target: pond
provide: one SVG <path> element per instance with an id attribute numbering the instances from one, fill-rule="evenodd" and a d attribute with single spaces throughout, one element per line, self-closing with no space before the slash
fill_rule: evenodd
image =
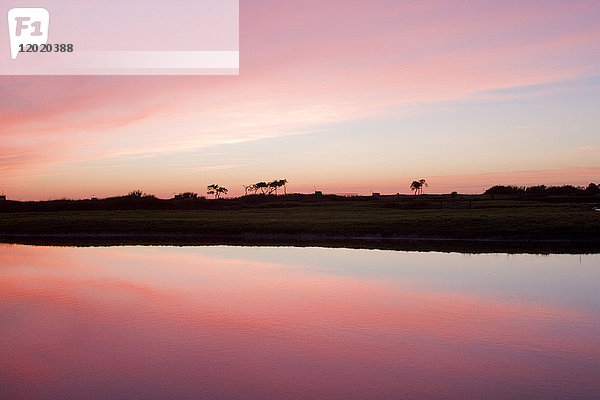
<path id="1" fill-rule="evenodd" d="M 539 255 L 475 254 L 315 248 L 211 246 L 52 247 L 3 244 L 0 253 L 0 398 L 173 399 L 444 399 L 596 399 L 600 397 L 600 255 Z"/>

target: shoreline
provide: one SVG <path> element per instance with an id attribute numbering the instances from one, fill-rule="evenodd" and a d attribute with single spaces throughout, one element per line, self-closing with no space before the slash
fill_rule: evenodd
<path id="1" fill-rule="evenodd" d="M 214 245 L 251 246 L 349 248 L 362 249 L 408 251 L 428 251 L 474 253 L 543 254 L 600 254 L 600 239 L 526 239 L 462 238 L 370 235 L 354 236 L 311 234 L 272 234 L 256 233 L 222 234 L 170 233 L 142 233 L 138 232 L 120 233 L 104 232 L 102 233 L 41 233 L 37 234 L 17 233 L 0 233 L 0 244 L 10 244 L 64 246 L 74 247 L 117 246 L 137 245 L 142 246 L 207 246 Z"/>
<path id="2" fill-rule="evenodd" d="M 51 211 L 46 210 L 20 212 L 0 209 L 0 240 L 44 244 L 87 245 L 153 244 L 176 245 L 201 245 L 206 244 L 344 247 L 401 250 L 484 252 L 583 253 L 587 252 L 600 253 L 600 214 L 587 203 L 561 202 L 568 199 L 556 198 L 560 203 L 527 200 L 475 198 L 471 200 L 469 208 L 440 208 L 440 202 L 427 196 L 421 198 L 359 199 L 307 197 L 299 200 L 292 196 L 288 198 L 256 198 L 238 199 L 233 203 L 224 201 L 184 203 L 189 206 L 211 206 L 215 209 L 123 209 Z M 91 204 L 98 207 L 104 203 Z"/>

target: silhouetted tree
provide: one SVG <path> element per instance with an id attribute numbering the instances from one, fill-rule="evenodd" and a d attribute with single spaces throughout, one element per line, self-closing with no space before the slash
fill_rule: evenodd
<path id="1" fill-rule="evenodd" d="M 259 190 L 261 194 L 265 195 L 269 195 L 274 193 L 277 194 L 277 192 L 280 187 L 284 187 L 284 194 L 287 194 L 287 186 L 286 188 L 287 180 L 285 179 L 278 180 L 274 180 L 269 182 L 262 181 L 251 185 L 243 185 L 246 194 L 249 192 L 253 192 L 253 194 L 257 194 Z"/>
<path id="2" fill-rule="evenodd" d="M 216 184 L 212 184 L 207 186 L 207 194 L 214 194 L 216 199 L 220 198 L 221 193 L 222 194 L 226 194 L 229 190 L 224 187 L 222 187 Z"/>
<path id="3" fill-rule="evenodd" d="M 415 192 L 415 196 L 416 195 L 418 194 L 420 189 L 421 189 L 422 184 L 418 181 L 413 181 L 410 185 L 410 189 Z"/>
<path id="4" fill-rule="evenodd" d="M 277 192 L 278 188 L 283 187 L 284 189 L 284 194 L 287 194 L 286 189 L 287 180 L 285 179 L 281 179 L 279 180 L 275 180 L 269 183 L 269 187 L 270 185 L 273 189 L 274 188 L 275 193 L 277 196 Z"/>
<path id="5" fill-rule="evenodd" d="M 257 194 L 258 190 L 258 187 L 257 189 L 256 184 L 252 184 L 250 185 L 244 185 L 244 186 L 246 193 L 251 192 L 254 194 Z"/>
<path id="6" fill-rule="evenodd" d="M 423 186 L 428 186 L 428 185 L 425 179 L 421 179 L 418 181 L 413 181 L 410 186 L 410 189 L 415 192 L 415 195 L 419 194 L 423 194 Z"/>
<path id="7" fill-rule="evenodd" d="M 267 186 L 266 193 L 269 195 L 273 194 L 273 192 L 277 193 L 277 185 L 275 181 L 269 181 L 271 182 L 267 182 Z"/>
<path id="8" fill-rule="evenodd" d="M 525 193 L 525 187 L 509 186 L 500 185 L 496 185 L 484 191 L 484 194 L 493 195 L 521 195 Z"/>
<path id="9" fill-rule="evenodd" d="M 269 186 L 266 182 L 262 181 L 253 185 L 256 189 L 256 191 L 260 190 L 262 195 L 267 194 L 269 187 Z"/>
<path id="10" fill-rule="evenodd" d="M 594 183 L 590 183 L 586 189 L 585 190 L 586 193 L 589 194 L 593 195 L 600 194 L 600 187 Z"/>
<path id="11" fill-rule="evenodd" d="M 268 194 L 272 194 L 274 191 L 276 195 L 278 194 L 277 191 L 280 186 L 280 182 L 278 180 L 274 180 L 272 181 L 267 183 L 268 189 Z"/>
<path id="12" fill-rule="evenodd" d="M 528 196 L 572 196 L 586 194 L 592 194 L 596 193 L 600 194 L 600 189 L 596 184 L 592 183 L 586 188 L 579 186 L 568 185 L 558 186 L 551 186 L 547 187 L 544 185 L 540 185 L 528 187 L 520 186 L 509 186 L 497 185 L 490 188 L 485 191 L 484 194 L 493 195 L 504 195 L 521 196 L 525 194 Z"/>
<path id="13" fill-rule="evenodd" d="M 422 195 L 423 193 L 423 187 L 428 187 L 428 185 L 425 179 L 421 179 L 419 180 L 420 186 L 420 191 Z"/>

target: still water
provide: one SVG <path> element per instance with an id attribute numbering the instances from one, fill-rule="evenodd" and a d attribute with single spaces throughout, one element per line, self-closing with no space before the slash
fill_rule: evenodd
<path id="1" fill-rule="evenodd" d="M 476 255 L 317 248 L 215 247 L 113 247 L 79 248 L 0 245 L 0 399 L 429 399 L 600 399 L 600 255 Z"/>

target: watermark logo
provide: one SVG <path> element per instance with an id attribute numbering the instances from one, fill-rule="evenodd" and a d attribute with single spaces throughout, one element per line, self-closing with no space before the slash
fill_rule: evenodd
<path id="1" fill-rule="evenodd" d="M 20 51 L 24 51 L 24 46 L 33 45 L 44 45 L 48 42 L 49 20 L 49 13 L 47 9 L 43 8 L 11 8 L 8 13 L 8 22 L 10 41 L 11 59 L 16 59 Z"/>
<path id="2" fill-rule="evenodd" d="M 0 40 L 0 76 L 29 75 L 239 75 L 239 0 L 153 0 L 144 2 L 116 0 L 88 1 L 58 1 L 40 0 L 39 4 L 14 0 L 0 0 L 1 4 L 15 2 L 15 7 L 0 8 L 9 12 L 7 28 L 0 26 L 5 35 L 8 27 L 10 40 Z M 52 35 L 49 35 L 50 12 L 53 20 Z"/>

